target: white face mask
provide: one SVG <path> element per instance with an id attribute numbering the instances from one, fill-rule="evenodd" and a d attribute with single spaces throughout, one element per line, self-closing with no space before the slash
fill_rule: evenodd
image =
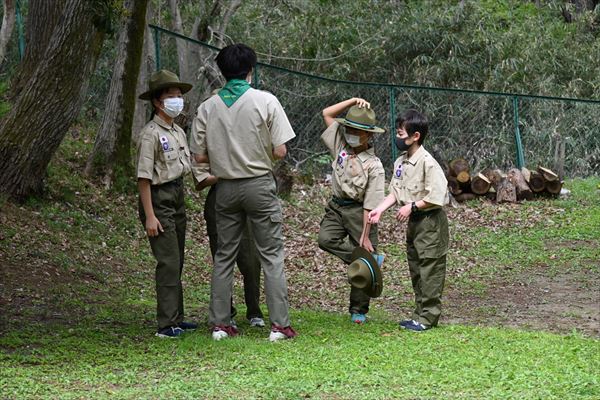
<path id="1" fill-rule="evenodd" d="M 360 144 L 361 138 L 358 136 L 346 133 L 344 133 L 344 137 L 349 146 L 353 147 L 357 147 L 361 145 Z"/>
<path id="2" fill-rule="evenodd" d="M 169 117 L 174 118 L 178 116 L 182 111 L 184 107 L 184 102 L 183 98 L 175 97 L 177 98 L 168 98 L 163 101 L 164 107 L 164 111 Z"/>

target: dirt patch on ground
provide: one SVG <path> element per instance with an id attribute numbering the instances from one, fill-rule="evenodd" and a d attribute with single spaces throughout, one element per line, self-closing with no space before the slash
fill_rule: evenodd
<path id="1" fill-rule="evenodd" d="M 462 323 L 495 326 L 505 326 L 567 334 L 575 330 L 590 336 L 600 337 L 600 274 L 589 271 L 570 272 L 554 276 L 544 268 L 523 273 L 512 282 L 495 282 L 484 296 L 466 296 L 456 291 L 448 292 L 445 300 L 447 313 L 445 319 L 451 323 Z"/>

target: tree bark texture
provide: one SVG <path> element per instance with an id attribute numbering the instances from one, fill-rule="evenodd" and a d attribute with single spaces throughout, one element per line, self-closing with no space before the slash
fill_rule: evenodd
<path id="1" fill-rule="evenodd" d="M 146 24 L 146 12 L 148 0 L 125 0 L 125 6 L 128 11 L 124 25 L 119 36 L 118 55 L 115 63 L 109 92 L 100 128 L 96 136 L 94 147 L 87 161 L 86 174 L 103 177 L 108 187 L 116 178 L 129 176 L 132 170 L 131 157 L 131 143 L 133 119 L 136 101 L 138 77 L 141 62 Z"/>
<path id="2" fill-rule="evenodd" d="M 14 29 L 16 14 L 16 5 L 15 0 L 3 0 L 3 12 L 2 25 L 0 29 L 0 65 L 3 62 L 6 54 L 6 50 L 11 36 Z"/>
<path id="3" fill-rule="evenodd" d="M 42 62 L 47 50 L 55 29 L 59 24 L 64 11 L 67 0 L 58 0 L 54 1 L 40 0 L 30 0 L 28 7 L 28 14 L 26 23 L 25 42 L 26 42 L 25 53 L 16 77 L 11 84 L 12 102 L 19 96 L 24 86 L 28 84 L 37 66 Z"/>
<path id="4" fill-rule="evenodd" d="M 67 130 L 78 114 L 104 38 L 104 31 L 98 28 L 95 23 L 101 23 L 101 18 L 88 0 L 66 0 L 60 20 L 50 32 L 46 48 L 33 45 L 28 46 L 30 54 L 33 48 L 38 48 L 41 54 L 30 56 L 28 64 L 23 64 L 22 71 L 29 77 L 18 95 L 10 112 L 5 116 L 0 127 L 0 191 L 20 201 L 30 195 L 42 193 L 43 181 L 47 166 L 62 140 Z M 59 2 L 31 1 L 30 6 L 31 13 L 28 20 L 28 38 L 39 36 L 29 30 L 48 28 L 54 21 L 54 11 L 48 10 L 49 14 L 38 13 L 34 5 L 44 7 L 44 3 L 51 3 L 53 9 Z M 31 64 L 32 59 L 40 62 Z"/>
<path id="5" fill-rule="evenodd" d="M 153 33 L 147 25 L 145 29 L 144 42 L 142 56 L 138 78 L 137 92 L 138 95 L 147 90 L 149 78 L 155 68 L 156 62 L 155 57 Z M 139 133 L 146 123 L 152 106 L 149 101 L 138 99 L 136 94 L 136 101 L 133 125 L 132 128 L 132 141 L 137 145 Z M 146 21 L 150 20 L 153 14 L 153 9 L 152 4 L 150 1 L 147 6 Z"/>
<path id="6" fill-rule="evenodd" d="M 496 199 L 497 203 L 505 202 L 509 202 L 513 203 L 516 202 L 516 190 L 515 186 L 507 177 L 503 178 L 498 182 L 496 190 Z"/>

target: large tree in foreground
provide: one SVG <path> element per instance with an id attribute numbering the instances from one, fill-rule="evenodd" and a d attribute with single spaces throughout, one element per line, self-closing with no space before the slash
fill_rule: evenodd
<path id="1" fill-rule="evenodd" d="M 106 33 L 109 29 L 114 11 L 114 0 L 66 0 L 62 1 L 30 0 L 29 5 L 30 10 L 43 10 L 52 2 L 52 13 L 30 12 L 27 23 L 27 38 L 37 37 L 35 29 L 48 32 L 45 46 L 35 45 L 36 54 L 27 55 L 20 68 L 12 94 L 13 106 L 0 123 L 0 191 L 20 201 L 30 195 L 42 193 L 47 166 L 70 126 L 78 115 L 83 102 L 85 93 Z M 28 41 L 29 53 L 34 47 L 33 42 Z M 57 7 L 61 18 L 46 18 L 56 15 Z"/>
<path id="2" fill-rule="evenodd" d="M 132 172 L 131 155 L 131 133 L 136 102 L 136 97 L 138 78 L 142 57 L 148 0 L 125 0 L 125 7 L 127 14 L 119 37 L 117 61 L 115 61 L 110 88 L 101 125 L 96 137 L 93 150 L 88 159 L 86 169 L 86 174 L 102 177 L 107 187 L 120 178 L 129 179 Z"/>

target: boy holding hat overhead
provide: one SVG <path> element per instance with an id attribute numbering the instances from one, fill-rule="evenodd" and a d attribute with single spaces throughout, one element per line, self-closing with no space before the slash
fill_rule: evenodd
<path id="1" fill-rule="evenodd" d="M 327 128 L 320 137 L 334 159 L 333 165 L 332 184 L 333 197 L 326 207 L 326 211 L 320 226 L 318 242 L 320 248 L 338 257 L 348 265 L 354 261 L 353 252 L 357 246 L 363 247 L 369 252 L 374 252 L 377 245 L 377 228 L 369 229 L 368 218 L 369 211 L 376 207 L 384 198 L 384 168 L 369 142 L 373 134 L 386 131 L 376 126 L 375 114 L 367 101 L 361 98 L 351 98 L 323 109 L 323 117 Z M 349 311 L 353 322 L 360 324 L 366 322 L 366 315 L 369 309 L 370 297 L 367 292 L 353 285 L 351 289 Z M 348 110 L 344 118 L 334 118 L 344 110 Z"/>
<path id="2" fill-rule="evenodd" d="M 151 76 L 148 90 L 139 96 L 140 99 L 151 101 L 153 108 L 153 117 L 140 132 L 137 150 L 137 174 L 139 193 L 139 211 L 140 219 L 145 228 L 154 256 L 157 261 L 155 275 L 156 285 L 158 330 L 156 336 L 166 338 L 177 338 L 186 330 L 197 329 L 196 323 L 184 322 L 184 311 L 181 275 L 183 269 L 186 222 L 183 181 L 182 177 L 190 171 L 190 152 L 188 148 L 186 136 L 182 128 L 175 124 L 174 120 L 183 110 L 183 94 L 193 88 L 191 84 L 180 82 L 176 74 L 162 69 Z"/>
<path id="3" fill-rule="evenodd" d="M 447 182 L 443 170 L 435 159 L 424 149 L 423 144 L 428 131 L 428 122 L 426 116 L 415 110 L 407 110 L 397 119 L 396 144 L 401 153 L 394 166 L 394 173 L 389 186 L 390 193 L 381 204 L 369 213 L 369 221 L 374 224 L 378 223 L 382 213 L 397 202 L 401 206 L 396 216 L 399 221 L 408 221 L 406 238 L 408 263 L 414 292 L 416 305 L 411 319 L 400 322 L 402 328 L 417 332 L 425 331 L 437 325 L 441 312 L 441 298 L 446 272 L 446 259 L 449 237 L 447 217 L 442 207 L 447 201 Z"/>

